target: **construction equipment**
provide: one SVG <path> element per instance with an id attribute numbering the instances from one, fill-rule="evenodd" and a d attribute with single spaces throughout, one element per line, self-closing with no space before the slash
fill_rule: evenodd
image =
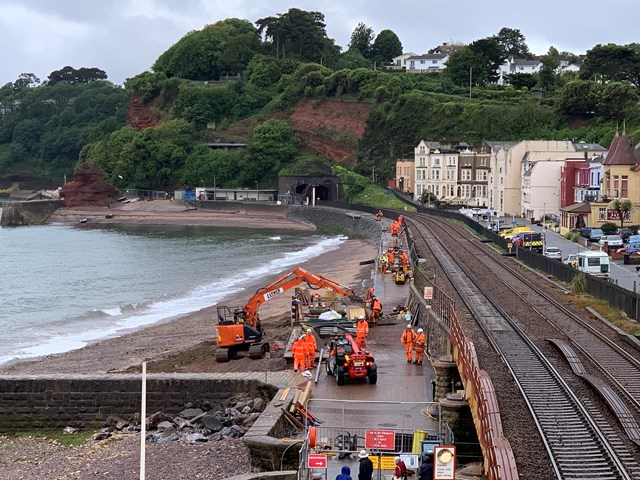
<path id="1" fill-rule="evenodd" d="M 329 357 L 326 363 L 326 370 L 328 375 L 335 375 L 336 381 L 338 385 L 343 385 L 347 379 L 368 378 L 370 384 L 377 384 L 377 367 L 373 355 L 364 348 L 360 347 L 350 333 L 336 326 L 334 337 L 328 344 Z"/>
<path id="2" fill-rule="evenodd" d="M 250 358 L 257 359 L 261 358 L 270 350 L 269 343 L 264 341 L 264 332 L 259 317 L 258 312 L 260 305 L 272 299 L 290 289 L 304 282 L 312 289 L 323 289 L 332 291 L 355 300 L 362 301 L 351 288 L 344 286 L 333 280 L 307 271 L 297 266 L 291 271 L 270 284 L 260 289 L 252 296 L 244 307 L 218 306 L 217 310 L 218 316 L 216 361 L 221 362 L 229 361 L 240 351 L 248 351 Z"/>

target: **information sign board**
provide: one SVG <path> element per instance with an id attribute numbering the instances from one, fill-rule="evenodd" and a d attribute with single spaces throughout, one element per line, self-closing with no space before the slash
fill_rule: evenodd
<path id="1" fill-rule="evenodd" d="M 455 480 L 456 446 L 434 446 L 434 480 Z"/>
<path id="2" fill-rule="evenodd" d="M 323 454 L 308 454 L 308 468 L 319 468 L 326 469 L 328 464 L 327 455 Z"/>
<path id="3" fill-rule="evenodd" d="M 369 450 L 373 449 L 378 450 L 395 450 L 395 430 L 367 430 L 365 438 L 365 448 Z"/>

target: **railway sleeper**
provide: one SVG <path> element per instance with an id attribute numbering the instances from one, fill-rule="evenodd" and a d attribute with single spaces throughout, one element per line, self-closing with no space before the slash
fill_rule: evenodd
<path id="1" fill-rule="evenodd" d="M 558 348 L 570 365 L 574 373 L 590 385 L 606 403 L 611 411 L 612 411 L 627 434 L 630 440 L 640 446 L 640 427 L 625 403 L 611 387 L 599 378 L 586 373 L 586 371 L 572 347 L 562 340 L 556 339 L 546 339 L 551 343 Z"/>

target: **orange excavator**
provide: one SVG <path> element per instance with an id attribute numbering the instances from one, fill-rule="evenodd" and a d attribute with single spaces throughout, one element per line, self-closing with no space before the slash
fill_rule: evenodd
<path id="1" fill-rule="evenodd" d="M 258 310 L 261 305 L 290 289 L 304 282 L 312 289 L 326 289 L 356 301 L 362 301 L 351 288 L 346 287 L 331 279 L 307 271 L 297 266 L 291 271 L 272 283 L 260 289 L 252 296 L 244 307 L 238 307 L 218 306 L 217 347 L 215 358 L 217 362 L 226 362 L 230 360 L 240 351 L 248 351 L 250 358 L 257 359 L 262 358 L 270 348 L 269 343 L 264 340 L 264 332 L 258 314 Z"/>

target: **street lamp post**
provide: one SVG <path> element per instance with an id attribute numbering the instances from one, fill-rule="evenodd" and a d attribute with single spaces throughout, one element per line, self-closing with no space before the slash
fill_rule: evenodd
<path id="1" fill-rule="evenodd" d="M 255 181 L 256 189 L 256 200 L 259 201 L 259 186 L 258 181 Z"/>
<path id="2" fill-rule="evenodd" d="M 206 184 L 204 180 L 201 179 L 200 181 L 203 185 L 204 192 L 203 199 L 206 200 L 207 198 L 206 188 Z"/>
<path id="3" fill-rule="evenodd" d="M 213 180 L 214 178 L 213 195 L 213 201 L 216 201 L 216 178 L 214 175 Z"/>

